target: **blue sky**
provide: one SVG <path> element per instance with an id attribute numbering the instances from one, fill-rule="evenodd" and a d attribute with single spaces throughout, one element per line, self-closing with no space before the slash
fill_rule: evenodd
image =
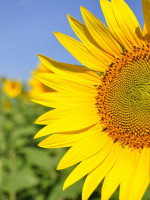
<path id="1" fill-rule="evenodd" d="M 52 31 L 62 32 L 75 38 L 77 38 L 71 28 L 68 22 L 67 17 L 67 13 L 68 13 L 77 19 L 83 22 L 82 17 L 80 11 L 80 5 L 84 6 L 100 19 L 104 24 L 105 22 L 100 6 L 99 0 L 0 0 L 0 67 L 0 74 L 13 79 L 19 79 L 25 81 L 29 78 L 32 70 L 36 67 L 38 62 L 38 58 L 35 54 L 42 54 L 52 58 L 59 61 L 68 63 L 79 64 L 77 60 L 68 52 L 61 45 L 57 40 L 53 34 Z M 131 7 L 139 21 L 141 26 L 143 26 L 143 22 L 142 5 L 141 0 L 126 0 L 129 6 Z"/>

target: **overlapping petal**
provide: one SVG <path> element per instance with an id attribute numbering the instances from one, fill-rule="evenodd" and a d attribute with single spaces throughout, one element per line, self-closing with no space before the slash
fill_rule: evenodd
<path id="1" fill-rule="evenodd" d="M 104 161 L 105 162 L 100 163 L 100 165 L 95 169 L 91 172 L 89 174 L 86 179 L 84 183 L 82 197 L 83 200 L 87 200 L 100 183 L 102 180 L 110 170 L 113 166 L 117 160 L 118 157 L 121 151 L 121 149 L 122 147 L 117 144 L 114 144 L 112 149 L 111 151 L 107 157 Z"/>
<path id="2" fill-rule="evenodd" d="M 100 151 L 89 158 L 82 161 L 71 173 L 67 178 L 64 184 L 64 186 L 63 188 L 65 189 L 83 177 L 93 170 L 105 160 L 112 149 L 113 145 L 114 145 L 112 141 L 110 140 L 109 139 L 105 146 L 104 145 L 102 149 L 100 149 Z"/>
<path id="3" fill-rule="evenodd" d="M 103 71 L 103 72 L 107 69 L 107 65 L 103 61 L 99 59 L 86 48 L 85 45 L 78 41 L 64 34 L 56 32 L 54 32 L 54 33 L 56 37 L 59 41 L 74 57 L 82 64 L 90 69 L 98 71 Z"/>
<path id="4" fill-rule="evenodd" d="M 145 149 L 140 153 L 138 151 L 134 151 L 130 153 L 128 164 L 124 170 L 124 172 L 121 179 L 120 189 L 120 193 L 119 195 L 121 200 L 129 199 L 130 200 L 134 199 L 139 200 L 141 199 L 149 183 L 149 150 Z"/>
<path id="5" fill-rule="evenodd" d="M 139 24 L 135 16 L 132 11 L 126 3 L 122 0 L 112 0 L 111 2 L 113 11 L 117 22 L 122 32 L 131 43 L 133 45 L 138 46 L 142 46 L 143 41 L 142 38 L 142 32 Z"/>
<path id="6" fill-rule="evenodd" d="M 99 45 L 94 39 L 91 35 L 86 26 L 74 18 L 69 15 L 68 14 L 68 18 L 71 26 L 74 31 L 79 38 L 85 45 L 88 50 L 92 53 L 98 57 L 98 59 L 104 60 L 102 61 L 106 63 L 112 63 L 110 62 L 114 61 L 114 57 L 109 54 L 102 49 Z"/>
<path id="7" fill-rule="evenodd" d="M 99 84 L 100 80 L 100 78 L 97 74 L 90 70 L 82 66 L 75 65 L 66 63 L 62 63 L 54 60 L 45 56 L 41 55 L 38 55 L 39 58 L 44 65 L 55 73 L 64 77 L 67 79 L 75 81 L 81 79 L 85 81 L 85 80 L 95 84 Z"/>
<path id="8" fill-rule="evenodd" d="M 120 54 L 122 51 L 121 47 L 117 41 L 114 38 L 109 30 L 102 22 L 86 9 L 83 7 L 81 7 L 81 12 L 86 25 L 89 31 L 94 39 L 99 45 L 102 49 L 108 53 L 113 56 L 120 56 Z"/>
<path id="9" fill-rule="evenodd" d="M 128 163 L 129 157 L 131 152 L 127 149 L 123 149 L 125 150 L 122 150 L 115 164 L 106 176 L 103 183 L 101 195 L 101 200 L 106 200 L 110 198 L 111 196 L 115 191 L 119 185 L 121 181 L 121 178 L 123 173 L 126 168 L 126 166 Z"/>
<path id="10" fill-rule="evenodd" d="M 143 12 L 144 19 L 145 23 L 145 26 L 147 30 L 148 34 L 150 34 L 150 25 L 149 21 L 150 15 L 150 0 L 142 0 Z"/>
<path id="11" fill-rule="evenodd" d="M 105 19 L 110 30 L 113 35 L 116 39 L 125 49 L 130 50 L 132 49 L 132 45 L 130 39 L 129 41 L 127 37 L 126 36 L 126 35 L 119 25 L 116 19 L 112 6 L 111 2 L 107 0 L 100 0 L 101 7 L 104 15 L 105 17 Z"/>

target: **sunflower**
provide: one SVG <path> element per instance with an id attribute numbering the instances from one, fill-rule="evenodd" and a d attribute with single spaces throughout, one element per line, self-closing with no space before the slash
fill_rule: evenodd
<path id="1" fill-rule="evenodd" d="M 11 98 L 17 97 L 21 94 L 22 90 L 22 85 L 20 81 L 15 80 L 11 80 L 5 79 L 3 82 L 3 90 L 6 95 Z"/>
<path id="2" fill-rule="evenodd" d="M 149 184 L 150 162 L 150 84 L 150 25 L 149 21 L 150 15 L 150 0 L 142 0 L 145 24 L 142 32 L 136 17 L 126 3 L 122 0 L 99 0 L 108 26 L 108 28 L 98 19 L 85 8 L 81 7 L 81 11 L 85 25 L 69 15 L 68 16 L 70 24 L 72 28 L 79 38 L 81 42 L 61 33 L 54 33 L 58 40 L 83 66 L 79 66 L 58 62 L 39 54 L 40 61 L 48 68 L 54 72 L 53 74 L 43 73 L 37 74 L 37 78 L 45 85 L 56 90 L 56 92 L 46 93 L 34 97 L 33 101 L 46 106 L 56 108 L 51 111 L 44 114 L 37 119 L 35 123 L 47 125 L 36 134 L 35 138 L 45 136 L 49 136 L 38 144 L 44 148 L 51 148 L 70 147 L 60 162 L 57 169 L 60 170 L 78 164 L 67 178 L 64 184 L 64 189 L 86 176 L 82 193 L 82 199 L 87 200 L 103 179 L 101 195 L 101 200 L 108 200 L 120 185 L 119 200 L 140 200 Z"/>
<path id="3" fill-rule="evenodd" d="M 33 71 L 31 79 L 29 81 L 29 85 L 31 88 L 29 92 L 29 96 L 31 96 L 31 97 L 38 94 L 46 92 L 51 91 L 50 88 L 49 88 L 40 82 L 35 76 L 37 73 L 51 73 L 51 71 L 41 63 L 39 63 L 37 69 L 36 69 Z"/>

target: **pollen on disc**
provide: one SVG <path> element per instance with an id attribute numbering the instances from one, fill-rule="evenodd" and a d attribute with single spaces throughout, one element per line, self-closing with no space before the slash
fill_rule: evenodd
<path id="1" fill-rule="evenodd" d="M 148 45 L 141 48 L 134 47 L 132 52 L 125 51 L 122 55 L 122 57 L 116 60 L 116 62 L 111 64 L 108 69 L 102 80 L 102 84 L 98 88 L 98 94 L 96 98 L 97 100 L 96 106 L 99 114 L 101 118 L 101 123 L 104 124 L 105 129 L 108 134 L 115 142 L 119 142 L 123 147 L 127 146 L 134 149 L 141 149 L 144 147 L 150 148 L 150 82 L 150 48 Z"/>

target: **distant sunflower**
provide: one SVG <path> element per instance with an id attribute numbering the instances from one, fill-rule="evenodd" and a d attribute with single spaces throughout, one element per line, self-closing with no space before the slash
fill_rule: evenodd
<path id="1" fill-rule="evenodd" d="M 42 136 L 51 135 L 38 144 L 41 147 L 48 148 L 71 147 L 59 163 L 58 169 L 63 169 L 79 163 L 66 180 L 64 185 L 64 189 L 71 185 L 86 175 L 87 175 L 83 188 L 82 199 L 87 200 L 103 179 L 101 199 L 108 200 L 120 184 L 119 200 L 140 200 L 149 184 L 150 162 L 150 43 L 150 0 L 142 0 L 145 24 L 143 32 L 136 18 L 126 3 L 122 0 L 100 0 L 101 6 L 109 29 L 98 19 L 82 6 L 81 10 L 86 26 L 72 17 L 68 15 L 69 21 L 72 28 L 79 38 L 81 42 L 61 33 L 54 34 L 61 43 L 84 67 L 57 62 L 40 54 L 39 57 L 42 63 L 55 73 L 51 74 L 47 73 L 37 74 L 38 79 L 47 86 L 56 90 L 56 92 L 49 93 L 45 93 L 35 97 L 33 101 L 50 107 L 57 108 L 44 114 L 36 120 L 36 124 L 42 124 L 47 125 L 36 134 L 35 139 Z"/>
<path id="2" fill-rule="evenodd" d="M 31 79 L 29 81 L 29 85 L 31 88 L 29 92 L 29 96 L 31 96 L 31 97 L 38 94 L 50 91 L 52 91 L 51 89 L 39 81 L 35 76 L 37 73 L 51 73 L 51 71 L 41 63 L 39 63 L 37 69 L 36 69 L 33 71 Z"/>
<path id="3" fill-rule="evenodd" d="M 17 97 L 21 94 L 22 90 L 22 85 L 20 81 L 12 80 L 5 79 L 5 81 L 3 81 L 3 90 L 8 97 L 12 98 Z"/>

